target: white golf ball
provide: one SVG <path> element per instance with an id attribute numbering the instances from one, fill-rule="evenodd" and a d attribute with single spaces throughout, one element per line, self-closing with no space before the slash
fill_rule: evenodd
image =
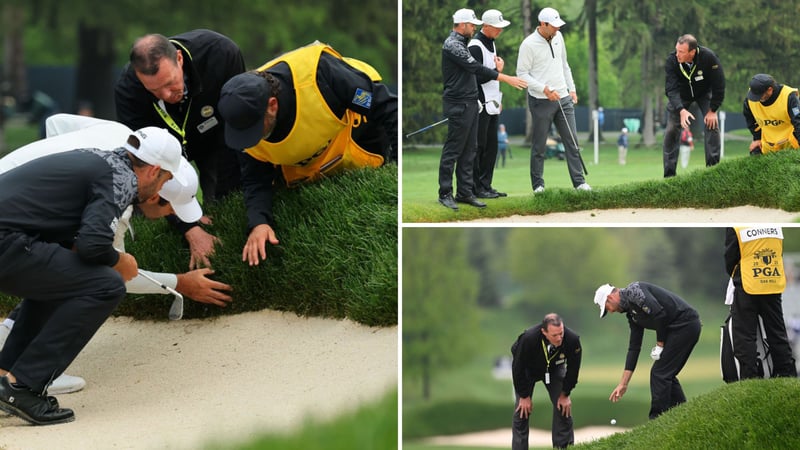
<path id="1" fill-rule="evenodd" d="M 612 424 L 610 425 L 615 425 L 617 423 L 616 419 L 611 419 L 610 423 Z"/>

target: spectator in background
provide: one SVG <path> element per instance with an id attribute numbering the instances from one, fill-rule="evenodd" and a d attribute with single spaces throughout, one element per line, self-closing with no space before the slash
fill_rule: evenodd
<path id="1" fill-rule="evenodd" d="M 499 124 L 497 134 L 498 149 L 498 153 L 495 165 L 496 168 L 502 157 L 502 167 L 505 167 L 506 161 L 506 152 L 508 151 L 509 143 L 508 135 L 504 124 Z"/>
<path id="2" fill-rule="evenodd" d="M 680 152 L 680 159 L 681 167 L 685 169 L 688 165 L 690 157 L 691 152 L 694 146 L 693 140 L 693 136 L 691 132 L 690 128 L 683 128 L 681 131 L 680 140 L 680 144 L 679 148 Z"/>
<path id="3" fill-rule="evenodd" d="M 626 165 L 626 157 L 629 145 L 629 137 L 627 128 L 623 127 L 617 143 L 618 147 L 618 161 L 620 165 Z"/>
<path id="4" fill-rule="evenodd" d="M 38 123 L 39 127 L 39 138 L 42 139 L 46 137 L 46 122 L 47 118 L 59 112 L 60 108 L 57 102 L 50 95 L 38 90 L 33 93 L 31 101 L 30 118 L 30 124 Z"/>

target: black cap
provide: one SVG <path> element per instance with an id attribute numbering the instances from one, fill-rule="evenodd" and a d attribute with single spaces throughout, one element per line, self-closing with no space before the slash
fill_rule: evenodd
<path id="1" fill-rule="evenodd" d="M 235 149 L 243 149 L 255 146 L 263 136 L 263 124 L 269 98 L 271 94 L 270 85 L 266 79 L 252 72 L 247 72 L 235 76 L 226 82 L 222 88 L 218 105 L 218 109 L 225 123 L 225 141 L 228 146 Z"/>
<path id="2" fill-rule="evenodd" d="M 752 101 L 759 101 L 769 87 L 775 87 L 775 81 L 769 74 L 756 74 L 752 79 L 749 84 L 750 89 L 747 95 L 747 98 Z"/>

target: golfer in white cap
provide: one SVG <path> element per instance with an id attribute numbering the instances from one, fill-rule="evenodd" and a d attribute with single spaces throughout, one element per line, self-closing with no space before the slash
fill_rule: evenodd
<path id="1" fill-rule="evenodd" d="M 676 375 L 682 370 L 699 338 L 701 329 L 701 323 L 697 311 L 677 295 L 663 288 L 647 282 L 638 281 L 630 284 L 625 288 L 619 289 L 609 284 L 605 284 L 597 288 L 594 297 L 594 303 L 600 307 L 600 316 L 604 317 L 609 312 L 625 313 L 629 322 L 630 334 L 628 351 L 624 371 L 620 382 L 608 399 L 613 402 L 619 401 L 625 393 L 637 363 L 642 344 L 644 329 L 656 330 L 657 344 L 651 352 L 651 356 L 655 361 L 652 367 L 650 377 L 651 399 L 650 419 L 654 419 L 669 409 L 687 401 Z"/>
<path id="2" fill-rule="evenodd" d="M 72 410 L 61 408 L 55 399 L 46 395 L 49 384 L 65 370 L 122 299 L 126 291 L 124 283 L 138 275 L 138 264 L 133 256 L 115 249 L 113 239 L 123 213 L 130 205 L 157 197 L 164 184 L 170 180 L 186 183 L 186 173 L 181 171 L 182 158 L 180 143 L 165 130 L 151 127 L 138 130 L 128 136 L 124 146 L 115 150 L 79 149 L 38 157 L 0 175 L 0 291 L 22 297 L 15 325 L 11 330 L 0 354 L 0 409 L 37 425 L 55 424 L 75 420 Z"/>
<path id="3" fill-rule="evenodd" d="M 484 106 L 479 115 L 477 138 L 477 147 L 473 175 L 473 185 L 474 193 L 477 198 L 491 198 L 506 197 L 506 193 L 498 191 L 492 187 L 493 176 L 498 149 L 497 135 L 498 121 L 502 103 L 502 94 L 499 81 L 485 76 L 477 75 L 479 100 Z M 495 40 L 510 23 L 499 10 L 489 9 L 483 13 L 482 18 L 483 25 L 480 32 L 476 33 L 468 45 L 469 50 L 472 56 L 486 67 L 502 72 L 504 68 L 504 59 L 497 55 Z"/>

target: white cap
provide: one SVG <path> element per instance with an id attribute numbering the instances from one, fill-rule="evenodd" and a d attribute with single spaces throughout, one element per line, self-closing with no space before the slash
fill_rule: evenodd
<path id="1" fill-rule="evenodd" d="M 180 166 L 182 158 L 182 148 L 180 142 L 165 129 L 156 127 L 146 127 L 135 131 L 129 136 L 127 141 L 124 145 L 125 149 L 144 162 L 151 165 L 160 167 L 163 169 L 172 173 L 173 177 L 183 184 L 186 184 L 186 180 L 181 179 Z"/>
<path id="2" fill-rule="evenodd" d="M 466 23 L 471 23 L 475 25 L 481 25 L 484 23 L 478 19 L 475 13 L 472 9 L 458 9 L 453 16 L 453 24 Z"/>
<path id="3" fill-rule="evenodd" d="M 620 130 L 624 133 L 627 133 L 629 131 L 628 128 L 624 127 Z"/>
<path id="4" fill-rule="evenodd" d="M 182 183 L 175 177 L 167 181 L 162 187 L 159 193 L 162 198 L 169 201 L 176 214 L 183 222 L 190 223 L 198 221 L 202 216 L 202 209 L 196 198 L 198 186 L 198 177 L 194 169 L 191 165 L 185 158 L 181 157 L 179 172 L 181 178 L 187 181 Z"/>
<path id="5" fill-rule="evenodd" d="M 560 17 L 558 11 L 553 8 L 547 7 L 541 10 L 538 16 L 539 23 L 540 22 L 548 23 L 555 27 L 562 27 L 565 23 Z"/>
<path id="6" fill-rule="evenodd" d="M 609 284 L 606 284 L 599 286 L 595 293 L 594 299 L 594 303 L 600 307 L 600 317 L 604 317 L 606 314 L 605 305 L 607 297 L 613 292 L 614 287 Z"/>
<path id="7" fill-rule="evenodd" d="M 485 25 L 492 26 L 498 28 L 504 28 L 509 25 L 510 25 L 510 21 L 505 20 L 502 15 L 500 11 L 495 9 L 491 9 L 484 12 L 481 19 Z"/>

